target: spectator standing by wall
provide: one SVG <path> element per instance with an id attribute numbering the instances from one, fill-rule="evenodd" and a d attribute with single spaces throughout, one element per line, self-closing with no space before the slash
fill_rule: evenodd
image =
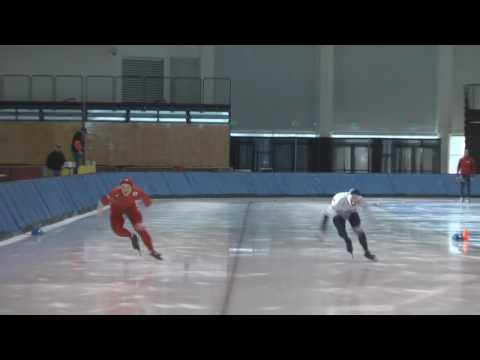
<path id="1" fill-rule="evenodd" d="M 471 177 L 475 174 L 476 170 L 475 162 L 473 158 L 469 154 L 469 150 L 465 149 L 464 155 L 459 161 L 457 168 L 457 175 L 460 175 L 460 180 L 461 190 L 460 188 L 461 196 L 461 201 L 464 202 L 466 198 L 464 190 L 466 185 L 467 191 L 468 200 L 466 201 L 470 202 L 471 190 Z"/>
<path id="2" fill-rule="evenodd" d="M 65 162 L 65 157 L 61 149 L 61 146 L 57 144 L 54 149 L 53 151 L 48 154 L 46 164 L 49 172 L 48 176 L 59 176 Z"/>

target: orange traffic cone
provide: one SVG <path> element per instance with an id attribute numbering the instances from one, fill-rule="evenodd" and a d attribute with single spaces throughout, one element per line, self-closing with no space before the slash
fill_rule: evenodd
<path id="1" fill-rule="evenodd" d="M 469 233 L 467 229 L 464 229 L 463 234 L 463 239 L 464 241 L 468 241 L 469 239 Z"/>
<path id="2" fill-rule="evenodd" d="M 469 250 L 470 244 L 467 240 L 466 242 L 463 242 L 463 250 L 464 254 L 468 254 Z"/>

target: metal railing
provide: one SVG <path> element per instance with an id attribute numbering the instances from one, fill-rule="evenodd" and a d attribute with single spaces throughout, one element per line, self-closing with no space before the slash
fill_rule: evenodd
<path id="1" fill-rule="evenodd" d="M 119 76 L 99 75 L 82 76 L 78 75 L 50 75 L 2 74 L 0 78 L 0 101 L 72 101 L 84 103 L 89 102 L 106 102 L 175 103 L 217 104 L 226 105 L 231 105 L 231 80 L 227 78 L 208 77 L 204 78 L 194 77 Z"/>

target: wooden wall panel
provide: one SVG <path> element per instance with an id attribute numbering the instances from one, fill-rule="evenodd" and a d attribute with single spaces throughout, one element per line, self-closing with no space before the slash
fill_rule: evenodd
<path id="1" fill-rule="evenodd" d="M 175 167 L 194 168 L 229 168 L 229 127 L 225 125 L 161 124 L 133 123 L 86 123 L 87 131 L 86 146 L 87 160 L 93 160 L 102 166 L 117 166 L 158 167 L 171 168 Z M 7 165 L 44 165 L 47 155 L 56 143 L 61 144 L 67 161 L 72 161 L 70 145 L 73 134 L 81 128 L 81 122 L 0 122 L 0 164 Z"/>
<path id="2" fill-rule="evenodd" d="M 229 126 L 223 125 L 154 124 L 138 123 L 88 123 L 87 150 L 87 158 L 96 161 L 98 165 L 113 166 L 138 166 L 171 168 L 179 166 L 186 168 L 229 168 Z"/>
<path id="3" fill-rule="evenodd" d="M 44 165 L 48 153 L 53 150 L 55 144 L 60 144 L 67 160 L 72 161 L 70 146 L 73 134 L 81 128 L 81 122 L 0 122 L 0 164 L 11 165 L 11 164 L 32 165 Z"/>

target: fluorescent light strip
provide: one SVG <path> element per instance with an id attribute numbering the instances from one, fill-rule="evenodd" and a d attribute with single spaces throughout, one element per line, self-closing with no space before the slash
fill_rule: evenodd
<path id="1" fill-rule="evenodd" d="M 47 113 L 49 114 L 44 114 L 44 117 L 71 117 L 80 118 L 81 116 L 81 114 L 64 114 L 60 113 L 56 114 L 52 113 Z"/>
<path id="2" fill-rule="evenodd" d="M 184 111 L 159 111 L 160 114 L 165 114 L 172 115 L 176 114 L 179 115 L 186 116 L 186 112 Z"/>
<path id="3" fill-rule="evenodd" d="M 194 123 L 227 123 L 230 121 L 227 119 L 197 119 L 199 118 L 195 119 L 191 118 L 191 122 Z"/>
<path id="4" fill-rule="evenodd" d="M 120 122 L 125 121 L 127 120 L 125 118 L 113 117 L 89 117 L 88 120 L 93 121 L 116 121 Z"/>
<path id="5" fill-rule="evenodd" d="M 318 134 L 310 133 L 303 133 L 305 134 L 299 133 L 249 133 L 235 132 L 231 132 L 230 136 L 235 137 L 264 137 L 269 138 L 280 137 L 301 138 L 316 138 L 320 136 Z"/>
<path id="6" fill-rule="evenodd" d="M 47 116 L 43 118 L 45 119 L 43 120 L 58 120 L 63 121 L 61 120 L 70 121 L 80 121 L 81 119 L 81 117 L 75 116 Z"/>
<path id="7" fill-rule="evenodd" d="M 352 135 L 342 134 L 331 134 L 332 139 L 333 138 L 347 138 L 354 139 L 352 138 L 363 139 L 370 139 L 374 138 L 381 139 L 440 139 L 440 136 L 436 135 L 361 135 L 355 134 L 357 135 L 350 134 Z"/>
<path id="8" fill-rule="evenodd" d="M 130 114 L 133 115 L 131 114 L 140 115 L 156 115 L 157 113 L 157 111 L 131 111 Z"/>
<path id="9" fill-rule="evenodd" d="M 81 114 L 81 110 L 71 109 L 72 110 L 56 109 L 46 109 L 42 111 L 45 113 L 49 113 L 51 112 L 56 113 L 60 112 L 77 113 Z"/>
<path id="10" fill-rule="evenodd" d="M 104 114 L 108 113 L 117 114 L 117 113 L 124 114 L 126 113 L 126 110 L 88 110 L 88 113 L 97 113 Z"/>
<path id="11" fill-rule="evenodd" d="M 190 114 L 195 115 L 203 115 L 207 116 L 214 115 L 225 116 L 229 116 L 229 113 L 227 112 L 197 112 L 191 111 Z"/>
<path id="12" fill-rule="evenodd" d="M 64 114 L 60 113 L 56 114 L 54 113 L 50 113 L 48 114 L 44 114 L 44 118 L 50 117 L 54 118 L 63 117 L 77 118 L 81 118 L 81 114 Z"/>

